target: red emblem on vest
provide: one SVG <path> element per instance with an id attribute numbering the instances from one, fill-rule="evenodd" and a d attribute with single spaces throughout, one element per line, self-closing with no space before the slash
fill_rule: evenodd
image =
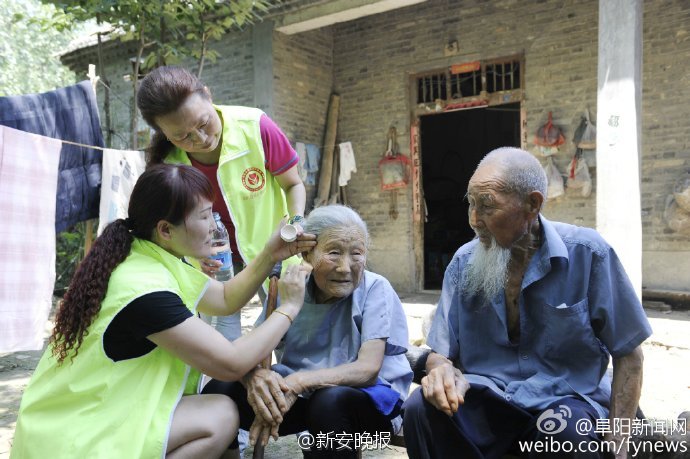
<path id="1" fill-rule="evenodd" d="M 245 170 L 242 175 L 242 183 L 247 190 L 254 192 L 261 190 L 264 186 L 266 181 L 264 174 L 259 168 L 252 167 Z"/>

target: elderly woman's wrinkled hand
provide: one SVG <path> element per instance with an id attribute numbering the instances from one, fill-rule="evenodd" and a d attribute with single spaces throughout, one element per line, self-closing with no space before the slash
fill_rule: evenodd
<path id="1" fill-rule="evenodd" d="M 271 236 L 266 244 L 266 249 L 271 256 L 273 261 L 277 263 L 292 256 L 308 252 L 316 246 L 316 235 L 309 233 L 304 233 L 300 225 L 295 226 L 298 230 L 296 241 L 288 242 L 284 241 L 280 235 L 280 229 L 286 224 L 284 219 L 279 225 L 277 230 Z"/>
<path id="2" fill-rule="evenodd" d="M 279 436 L 279 428 L 282 421 L 282 416 L 278 422 L 272 422 L 271 420 L 265 419 L 257 415 L 250 429 L 249 433 L 250 445 L 256 445 L 258 441 L 263 447 L 267 444 L 270 436 L 277 440 Z M 302 390 L 300 385 L 296 381 L 295 374 L 291 374 L 282 380 L 281 388 L 284 392 L 285 408 L 283 415 L 292 408 Z"/>
<path id="3" fill-rule="evenodd" d="M 289 407 L 284 394 L 289 388 L 281 376 L 277 373 L 273 371 L 261 368 L 258 368 L 246 376 L 244 382 L 246 387 L 248 402 L 252 408 L 257 418 L 268 424 L 280 424 L 283 419 L 283 415 L 288 411 Z"/>
<path id="4" fill-rule="evenodd" d="M 257 417 L 252 424 L 249 431 L 249 439 L 250 445 L 255 446 L 259 444 L 266 446 L 270 437 L 274 437 L 274 440 L 278 440 L 279 436 L 279 424 L 274 424 L 276 425 L 266 423 Z"/>

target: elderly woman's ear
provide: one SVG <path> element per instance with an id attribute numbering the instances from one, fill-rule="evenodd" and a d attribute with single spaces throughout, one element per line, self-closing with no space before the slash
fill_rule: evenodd
<path id="1" fill-rule="evenodd" d="M 313 266 L 313 262 L 312 264 L 313 259 L 314 249 L 312 248 L 313 249 L 308 252 L 302 252 L 302 258 L 308 263 Z"/>

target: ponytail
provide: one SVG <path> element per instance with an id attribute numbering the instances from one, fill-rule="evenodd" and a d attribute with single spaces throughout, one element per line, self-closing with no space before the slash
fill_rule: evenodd
<path id="1" fill-rule="evenodd" d="M 145 149 L 146 157 L 146 163 L 147 167 L 158 164 L 162 164 L 167 155 L 174 149 L 174 145 L 168 140 L 162 132 L 155 130 L 149 146 Z"/>
<path id="2" fill-rule="evenodd" d="M 80 264 L 56 313 L 55 326 L 49 341 L 53 347 L 52 352 L 60 365 L 73 350 L 72 359 L 76 356 L 89 327 L 100 310 L 102 302 L 105 296 L 110 276 L 116 267 L 125 260 L 130 251 L 133 238 L 126 221 L 122 219 L 118 219 L 108 225 L 101 236 L 97 238 L 88 254 Z"/>

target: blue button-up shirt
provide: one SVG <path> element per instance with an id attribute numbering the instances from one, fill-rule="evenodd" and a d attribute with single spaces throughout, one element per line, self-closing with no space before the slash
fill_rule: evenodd
<path id="1" fill-rule="evenodd" d="M 488 386 L 505 398 L 527 410 L 536 411 L 563 397 L 578 396 L 590 403 L 602 417 L 607 417 L 612 383 L 606 373 L 610 355 L 615 358 L 627 355 L 651 335 L 651 328 L 638 298 L 615 252 L 595 230 L 549 221 L 540 216 L 544 242 L 532 257 L 524 276 L 518 301 L 520 314 L 520 338 L 518 343 L 509 342 L 504 291 L 488 301 L 481 295 L 470 295 L 463 291 L 464 269 L 479 241 L 475 239 L 459 249 L 446 270 L 441 296 L 427 341 L 434 351 L 451 359 L 470 383 Z"/>

